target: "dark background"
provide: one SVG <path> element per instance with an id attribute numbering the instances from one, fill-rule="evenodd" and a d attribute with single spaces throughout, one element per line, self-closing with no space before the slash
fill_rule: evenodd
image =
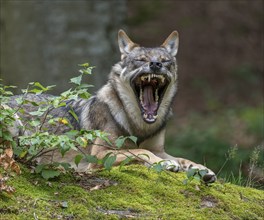
<path id="1" fill-rule="evenodd" d="M 52 92 L 58 94 L 70 87 L 69 78 L 78 75 L 78 64 L 87 62 L 96 67 L 93 74 L 88 83 L 95 85 L 95 90 L 99 88 L 106 80 L 112 65 L 118 61 L 120 56 L 117 45 L 117 33 L 120 28 L 125 29 L 132 40 L 144 46 L 159 46 L 174 29 L 180 33 L 180 45 L 178 54 L 179 76 L 179 90 L 174 105 L 175 117 L 170 121 L 167 136 L 167 150 L 172 154 L 188 158 L 207 165 L 217 173 L 227 159 L 228 161 L 219 175 L 230 181 L 246 183 L 249 169 L 254 164 L 254 181 L 263 184 L 264 139 L 263 133 L 263 0 L 218 0 L 212 1 L 190 0 L 186 1 L 162 0 L 124 0 L 98 1 L 94 0 L 70 1 L 29 1 L 1 0 L 1 43 L 0 50 L 1 54 L 0 71 L 1 77 L 7 85 L 18 85 L 17 93 L 31 81 L 38 81 L 45 85 L 58 85 Z M 238 149 L 232 158 L 228 158 L 228 153 L 236 145 Z M 252 161 L 252 152 L 257 152 L 257 160 Z M 239 173 L 243 174 L 246 178 L 240 179 Z"/>

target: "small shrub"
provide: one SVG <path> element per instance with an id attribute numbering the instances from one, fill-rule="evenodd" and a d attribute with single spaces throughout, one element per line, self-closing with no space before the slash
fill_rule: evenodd
<path id="1" fill-rule="evenodd" d="M 55 86 L 44 86 L 38 82 L 31 82 L 26 89 L 22 90 L 22 95 L 16 98 L 18 108 L 14 109 L 7 107 L 13 93 L 9 90 L 16 87 L 12 86 L 6 86 L 0 83 L 0 99 L 1 103 L 0 112 L 0 153 L 7 149 L 12 149 L 17 160 L 25 163 L 30 164 L 37 158 L 50 151 L 58 150 L 63 156 L 71 150 L 79 151 L 79 154 L 73 159 L 77 167 L 82 159 L 90 163 L 95 163 L 103 166 L 106 170 L 110 170 L 115 162 L 118 154 L 118 149 L 122 148 L 127 138 L 136 143 L 137 138 L 133 136 L 125 137 L 120 137 L 116 139 L 115 143 L 111 143 L 108 138 L 109 134 L 98 130 L 75 130 L 68 119 L 63 117 L 54 118 L 50 113 L 54 109 L 66 106 L 66 101 L 72 99 L 77 100 L 78 98 L 87 99 L 91 96 L 87 89 L 92 85 L 81 83 L 84 76 L 92 73 L 92 67 L 87 63 L 79 65 L 82 67 L 79 76 L 70 79 L 70 83 L 74 84 L 74 87 L 60 94 L 60 96 L 50 96 L 43 102 L 38 103 L 33 101 L 27 100 L 26 95 L 30 93 L 38 95 L 49 91 Z M 35 172 L 44 178 L 48 179 L 56 177 L 63 173 L 67 172 L 70 168 L 70 164 L 66 163 L 52 162 L 48 164 L 40 164 L 35 166 Z M 18 137 L 14 138 L 10 128 L 14 128 L 16 120 L 21 120 L 16 113 L 26 114 L 21 106 L 25 104 L 32 105 L 36 110 L 26 113 L 31 115 L 33 119 L 23 123 L 23 131 L 30 131 L 30 134 L 26 132 Z M 87 147 L 90 143 L 92 145 L 97 138 L 104 140 L 105 146 L 115 151 L 108 154 L 103 158 L 99 159 L 94 156 L 85 154 L 82 149 Z M 56 132 L 61 126 L 67 126 L 69 131 L 62 134 L 56 134 Z M 54 127 L 55 133 L 49 133 L 44 126 L 45 122 Z M 128 156 L 121 164 L 121 166 L 130 162 L 133 158 Z M 72 108 L 69 112 L 77 122 L 78 118 Z"/>

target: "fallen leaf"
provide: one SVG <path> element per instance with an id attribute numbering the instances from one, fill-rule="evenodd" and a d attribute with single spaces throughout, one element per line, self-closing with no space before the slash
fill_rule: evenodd
<path id="1" fill-rule="evenodd" d="M 10 167 L 11 171 L 13 171 L 17 173 L 17 174 L 21 174 L 21 171 L 19 166 L 16 162 L 12 157 L 13 157 L 13 152 L 12 148 L 8 148 L 7 150 L 6 148 L 4 154 L 1 154 L 0 157 L 0 166 L 1 166 L 5 169 L 3 170 L 8 170 Z"/>
<path id="2" fill-rule="evenodd" d="M 9 148 L 5 150 L 5 154 L 10 158 L 14 157 L 13 156 L 13 150 L 10 148 Z"/>

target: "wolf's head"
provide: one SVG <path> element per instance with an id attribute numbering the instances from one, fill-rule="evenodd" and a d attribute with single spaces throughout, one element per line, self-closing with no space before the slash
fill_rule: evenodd
<path id="1" fill-rule="evenodd" d="M 115 85 L 121 99 L 125 104 L 126 111 L 129 113 L 132 119 L 136 117 L 138 118 L 138 113 L 139 111 L 144 122 L 148 124 L 154 124 L 157 120 L 164 121 L 169 111 L 172 100 L 176 92 L 177 68 L 176 59 L 175 57 L 177 53 L 179 40 L 177 31 L 173 31 L 160 47 L 148 48 L 142 47 L 131 41 L 124 31 L 120 30 L 118 34 L 118 41 L 121 54 L 121 61 L 114 68 L 115 81 L 119 81 Z"/>

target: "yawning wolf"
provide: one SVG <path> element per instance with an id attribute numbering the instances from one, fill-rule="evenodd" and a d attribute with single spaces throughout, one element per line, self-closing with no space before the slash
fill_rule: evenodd
<path id="1" fill-rule="evenodd" d="M 171 115 L 171 106 L 177 90 L 177 63 L 175 57 L 177 53 L 179 41 L 178 33 L 174 30 L 161 46 L 152 48 L 142 47 L 132 41 L 122 29 L 118 34 L 118 42 L 121 54 L 121 61 L 114 65 L 110 73 L 108 82 L 97 93 L 88 100 L 83 99 L 75 100 L 68 100 L 67 106 L 52 110 L 49 114 L 59 117 L 67 117 L 71 122 L 75 129 L 96 129 L 109 133 L 112 141 L 121 136 L 130 136 L 132 135 L 137 137 L 137 146 L 132 142 L 127 144 L 130 150 L 115 150 L 105 147 L 104 141 L 98 138 L 93 145 L 87 148 L 86 153 L 102 158 L 110 152 L 112 152 L 117 155 L 116 165 L 121 163 L 128 156 L 132 156 L 139 155 L 134 159 L 140 162 L 143 157 L 147 165 L 152 164 L 159 163 L 167 169 L 175 172 L 188 170 L 192 167 L 209 171 L 203 178 L 205 182 L 214 182 L 217 176 L 209 169 L 204 166 L 182 158 L 174 157 L 166 153 L 164 149 L 165 127 L 167 122 Z M 66 161 L 72 163 L 77 152 L 72 150 L 63 157 L 58 152 L 52 154 L 52 161 Z M 39 95 L 27 94 L 26 99 L 36 102 L 40 102 L 49 98 L 49 95 Z M 80 165 L 75 169 L 82 171 L 96 167 L 94 165 L 82 160 Z M 11 129 L 14 136 L 18 136 L 20 131 L 19 127 L 23 127 L 23 123 L 21 119 L 18 123 L 21 125 Z M 48 154 L 42 156 L 38 162 L 42 163 L 49 161 L 51 156 Z M 31 120 L 32 116 L 25 113 L 18 116 L 27 120 Z M 32 111 L 34 106 L 26 104 L 21 107 L 28 111 Z M 68 113 L 69 109 L 73 109 L 79 120 L 75 120 L 72 115 Z M 18 106 L 14 97 L 8 106 L 13 107 Z M 68 130 L 68 127 L 61 127 L 59 132 L 62 133 Z M 49 132 L 53 132 L 53 128 L 49 128 Z"/>

